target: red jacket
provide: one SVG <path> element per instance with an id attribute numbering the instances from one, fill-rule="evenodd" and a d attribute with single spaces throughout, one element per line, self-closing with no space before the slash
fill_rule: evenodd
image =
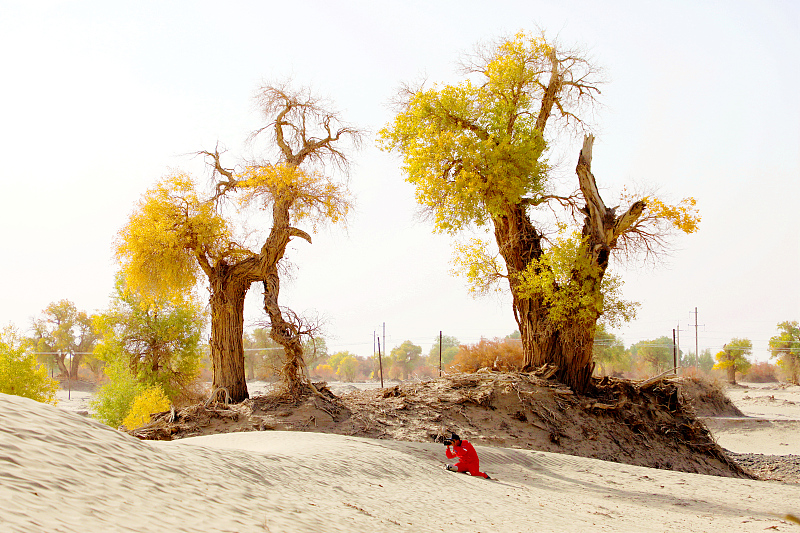
<path id="1" fill-rule="evenodd" d="M 461 440 L 461 445 L 459 446 L 453 445 L 453 451 L 451 452 L 450 448 L 445 449 L 448 460 L 457 457 L 461 460 L 459 462 L 470 466 L 474 466 L 477 470 L 479 467 L 479 461 L 477 453 L 472 445 L 467 440 Z"/>

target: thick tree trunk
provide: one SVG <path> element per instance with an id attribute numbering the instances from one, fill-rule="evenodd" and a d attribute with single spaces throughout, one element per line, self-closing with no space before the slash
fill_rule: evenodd
<path id="1" fill-rule="evenodd" d="M 79 377 L 78 373 L 81 362 L 83 358 L 83 354 L 73 354 L 72 357 L 70 367 L 70 371 L 69 375 L 72 380 L 77 380 Z"/>
<path id="2" fill-rule="evenodd" d="M 243 278 L 231 278 L 223 274 L 211 280 L 212 290 L 210 301 L 212 317 L 211 323 L 212 331 L 210 344 L 213 373 L 212 389 L 215 393 L 215 399 L 222 400 L 226 398 L 222 389 L 226 390 L 233 404 L 241 402 L 249 397 L 246 383 L 243 346 L 243 334 L 244 324 L 243 311 L 245 296 L 250 283 Z"/>
<path id="3" fill-rule="evenodd" d="M 550 319 L 550 310 L 542 295 L 523 296 L 519 290 L 519 274 L 525 271 L 533 260 L 542 257 L 541 236 L 528 218 L 525 203 L 508 206 L 503 214 L 493 219 L 495 238 L 506 264 L 513 301 L 514 314 L 522 337 L 524 365 L 527 370 L 548 363 L 558 367 L 555 377 L 578 393 L 588 390 L 593 369 L 593 341 L 596 324 L 602 309 L 585 309 L 581 317 L 570 318 L 566 323 L 553 324 Z M 593 136 L 586 136 L 576 169 L 581 190 L 586 201 L 583 234 L 587 239 L 586 252 L 592 265 L 598 267 L 588 272 L 575 272 L 573 281 L 589 292 L 592 300 L 600 301 L 600 284 L 608 265 L 611 250 L 615 247 L 617 238 L 639 219 L 645 206 L 644 202 L 635 202 L 626 213 L 617 217 L 613 209 L 607 209 L 600 195 L 591 168 Z"/>
<path id="4" fill-rule="evenodd" d="M 727 376 L 729 384 L 736 384 L 735 373 L 736 375 L 736 367 L 734 363 L 734 359 L 733 356 L 729 356 L 730 365 L 727 369 Z"/>
<path id="5" fill-rule="evenodd" d="M 531 298 L 521 296 L 518 288 L 518 275 L 525 271 L 532 260 L 541 257 L 542 252 L 540 235 L 530 221 L 524 205 L 507 205 L 505 213 L 493 219 L 495 238 L 501 255 L 504 259 L 509 276 L 509 281 L 513 302 L 514 315 L 520 331 L 523 350 L 525 367 L 541 366 L 545 361 L 541 359 L 541 354 L 536 351 L 540 340 L 540 311 L 541 303 Z"/>
<path id="6" fill-rule="evenodd" d="M 59 369 L 61 376 L 62 374 L 65 378 L 70 377 L 70 372 L 66 365 L 66 353 L 61 353 L 59 354 L 55 354 L 53 357 Z"/>

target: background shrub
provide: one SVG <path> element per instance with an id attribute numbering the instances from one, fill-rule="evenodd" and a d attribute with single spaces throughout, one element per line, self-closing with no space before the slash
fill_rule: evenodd
<path id="1" fill-rule="evenodd" d="M 141 391 L 134 400 L 127 415 L 122 422 L 122 425 L 129 429 L 135 429 L 149 422 L 152 414 L 166 411 L 170 409 L 170 402 L 163 389 L 159 386 L 151 386 Z"/>
<path id="2" fill-rule="evenodd" d="M 47 377 L 47 368 L 37 362 L 35 355 L 27 350 L 21 336 L 11 327 L 7 327 L 0 334 L 0 393 L 15 395 L 54 405 L 57 403 L 56 392 L 59 387 L 58 381 Z"/>

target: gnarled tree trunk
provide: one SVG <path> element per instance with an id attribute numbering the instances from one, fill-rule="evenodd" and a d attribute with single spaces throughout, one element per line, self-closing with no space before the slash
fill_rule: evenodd
<path id="1" fill-rule="evenodd" d="M 280 284 L 277 263 L 281 259 L 292 236 L 297 236 L 311 242 L 310 236 L 301 230 L 291 227 L 289 211 L 290 199 L 285 198 L 273 204 L 273 226 L 264 248 L 274 251 L 269 259 L 263 280 L 264 292 L 263 298 L 265 310 L 270 319 L 270 337 L 284 348 L 285 360 L 281 372 L 282 381 L 287 393 L 296 398 L 311 388 L 310 383 L 304 372 L 306 366 L 303 356 L 300 319 L 293 322 L 286 320 L 279 304 Z"/>
<path id="2" fill-rule="evenodd" d="M 243 342 L 244 321 L 243 310 L 246 293 L 252 281 L 245 273 L 249 264 L 238 264 L 232 267 L 223 263 L 213 269 L 214 275 L 210 278 L 211 286 L 211 338 L 210 342 L 213 373 L 212 384 L 215 399 L 222 400 L 226 398 L 222 388 L 228 393 L 230 401 L 238 404 L 249 397 L 245 377 Z"/>
<path id="3" fill-rule="evenodd" d="M 524 204 L 509 205 L 504 214 L 494 218 L 495 236 L 501 253 L 506 263 L 513 300 L 514 313 L 522 338 L 525 369 L 548 364 L 558 366 L 555 377 L 579 393 L 587 390 L 594 367 L 592 351 L 596 322 L 602 312 L 600 308 L 586 310 L 582 317 L 572 317 L 565 323 L 556 324 L 551 321 L 548 304 L 540 294 L 526 297 L 519 294 L 519 274 L 525 271 L 532 260 L 541 258 L 541 236 L 529 220 Z M 585 201 L 583 234 L 587 239 L 586 252 L 592 265 L 598 267 L 587 271 L 575 271 L 573 280 L 600 300 L 601 282 L 607 268 L 611 250 L 616 246 L 617 238 L 634 224 L 646 207 L 643 201 L 635 202 L 626 213 L 617 217 L 613 209 L 607 209 L 600 195 L 591 168 L 593 136 L 586 136 L 576 171 Z"/>

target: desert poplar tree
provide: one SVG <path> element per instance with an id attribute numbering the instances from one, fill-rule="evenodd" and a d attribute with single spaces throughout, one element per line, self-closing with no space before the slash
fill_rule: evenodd
<path id="1" fill-rule="evenodd" d="M 342 147 L 359 141 L 360 131 L 347 125 L 321 100 L 304 90 L 293 90 L 286 85 L 268 85 L 258 90 L 257 99 L 267 124 L 252 134 L 254 141 L 265 138 L 271 160 L 243 163 L 238 169 L 223 166 L 219 150 L 201 152 L 207 157 L 214 174 L 213 189 L 205 193 L 199 191 L 194 179 L 187 174 L 173 173 L 145 194 L 117 240 L 117 252 L 129 285 L 143 293 L 177 293 L 191 291 L 201 279 L 208 284 L 211 319 L 211 356 L 214 391 L 222 395 L 226 392 L 234 403 L 248 398 L 243 347 L 245 295 L 253 284 L 260 284 L 271 337 L 285 349 L 286 358 L 281 373 L 287 392 L 295 396 L 312 387 L 304 370 L 302 341 L 305 336 L 314 332 L 316 327 L 279 304 L 281 266 L 288 245 L 294 238 L 312 243 L 309 231 L 321 224 L 335 224 L 343 221 L 351 206 L 350 194 L 346 184 L 335 178 L 347 171 L 348 159 Z M 268 223 L 250 232 L 249 240 L 241 237 L 246 222 L 236 218 L 238 209 L 262 209 L 267 215 Z"/>
<path id="2" fill-rule="evenodd" d="M 557 366 L 556 377 L 580 392 L 587 389 L 593 369 L 592 348 L 597 320 L 603 315 L 610 323 L 631 318 L 635 306 L 619 298 L 620 279 L 605 275 L 614 250 L 653 249 L 673 230 L 695 232 L 698 220 L 691 197 L 673 207 L 653 197 L 627 198 L 624 207 L 608 207 L 602 198 L 591 168 L 594 136 L 586 135 L 577 163 L 577 186 L 572 193 L 558 194 L 546 153 L 556 134 L 573 126 L 585 131 L 581 111 L 591 106 L 599 92 L 596 69 L 582 55 L 566 51 L 543 36 L 520 33 L 480 48 L 464 62 L 465 79 L 458 84 L 416 88 L 405 87 L 401 90 L 396 117 L 381 131 L 382 148 L 401 153 L 407 181 L 415 186 L 417 200 L 433 222 L 436 231 L 456 235 L 465 230 L 486 229 L 492 236 L 500 258 L 487 252 L 490 244 L 478 239 L 456 246 L 456 269 L 466 275 L 476 293 L 485 292 L 501 279 L 507 282 L 513 301 L 513 310 L 521 335 L 526 368 L 549 364 Z M 552 213 L 560 209 L 567 214 L 559 225 L 560 237 L 545 234 Z"/>

